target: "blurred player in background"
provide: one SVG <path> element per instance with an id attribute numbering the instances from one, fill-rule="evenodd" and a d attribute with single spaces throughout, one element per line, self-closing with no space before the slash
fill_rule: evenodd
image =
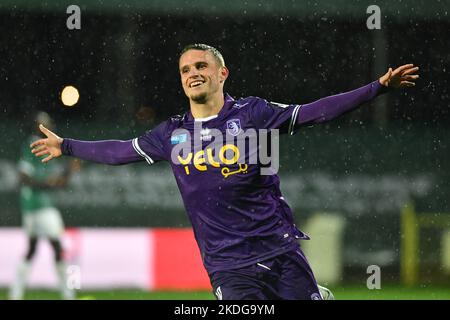
<path id="1" fill-rule="evenodd" d="M 29 155 L 29 143 L 34 140 L 39 139 L 40 131 L 36 131 L 37 124 L 42 123 L 53 128 L 54 126 L 52 119 L 46 112 L 38 112 L 34 118 L 33 132 L 24 145 L 18 167 L 20 176 L 21 187 L 20 190 L 20 202 L 23 227 L 27 235 L 27 242 L 28 246 L 26 254 L 23 260 L 18 267 L 16 277 L 10 289 L 10 299 L 18 300 L 23 298 L 28 276 L 31 266 L 33 257 L 35 256 L 37 245 L 40 238 L 48 239 L 54 252 L 54 258 L 61 295 L 63 299 L 74 299 L 74 292 L 67 287 L 66 282 L 66 267 L 63 257 L 63 249 L 61 241 L 64 230 L 64 225 L 60 212 L 54 205 L 50 196 L 50 192 L 66 186 L 72 173 L 79 170 L 79 164 L 78 160 L 72 161 L 62 170 L 53 164 L 42 166 L 38 158 Z"/>
<path id="2" fill-rule="evenodd" d="M 360 88 L 303 105 L 273 103 L 257 97 L 248 97 L 235 100 L 229 95 L 224 93 L 224 84 L 230 73 L 218 49 L 202 44 L 188 45 L 182 52 L 179 59 L 179 70 L 182 86 L 190 104 L 190 109 L 184 115 L 173 117 L 141 136 L 132 140 L 83 141 L 61 138 L 41 125 L 41 131 L 48 137 L 32 143 L 33 152 L 37 156 L 45 155 L 44 163 L 63 154 L 106 164 L 117 165 L 146 160 L 149 165 L 159 161 L 168 161 L 174 174 L 199 247 L 203 263 L 208 273 L 217 299 L 331 299 L 330 292 L 319 288 L 308 262 L 300 247 L 299 240 L 309 240 L 308 236 L 295 226 L 293 213 L 281 193 L 278 174 L 262 174 L 262 164 L 247 162 L 251 155 L 261 150 L 239 150 L 239 139 L 245 140 L 245 133 L 251 129 L 259 132 L 279 130 L 281 134 L 294 134 L 300 127 L 327 122 L 355 109 L 391 88 L 412 87 L 418 75 L 413 74 L 419 69 L 410 64 L 389 70 L 378 79 Z M 226 145 L 222 144 L 220 150 L 211 147 L 213 130 L 222 137 L 227 137 Z M 179 145 L 186 145 L 195 152 L 177 152 Z M 226 156 L 226 151 L 232 151 L 233 157 Z M 268 73 L 263 80 L 272 81 Z M 245 159 L 244 164 L 236 160 Z"/>

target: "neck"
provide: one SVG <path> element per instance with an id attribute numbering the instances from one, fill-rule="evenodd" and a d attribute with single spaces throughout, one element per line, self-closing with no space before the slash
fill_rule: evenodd
<path id="1" fill-rule="evenodd" d="M 205 118 L 216 115 L 220 112 L 224 104 L 224 95 L 222 91 L 219 91 L 215 94 L 209 99 L 204 103 L 197 103 L 190 99 L 190 109 L 192 114 L 194 118 Z"/>

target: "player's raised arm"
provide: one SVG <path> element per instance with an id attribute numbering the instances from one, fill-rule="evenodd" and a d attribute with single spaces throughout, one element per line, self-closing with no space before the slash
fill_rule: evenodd
<path id="1" fill-rule="evenodd" d="M 387 91 L 391 88 L 400 88 L 413 87 L 415 82 L 419 77 L 416 73 L 420 69 L 412 64 L 407 64 L 399 67 L 394 70 L 390 67 L 387 73 L 375 81 L 367 85 L 351 91 L 323 98 L 314 102 L 308 104 L 302 105 L 299 111 L 296 123 L 301 125 L 327 122 L 355 109 L 365 102 L 372 100 L 379 95 Z"/>
<path id="2" fill-rule="evenodd" d="M 47 138 L 37 140 L 30 145 L 33 154 L 38 157 L 43 156 L 47 156 L 41 161 L 45 163 L 62 155 L 70 155 L 81 159 L 105 164 L 116 165 L 124 164 L 143 160 L 141 156 L 137 153 L 133 147 L 132 139 L 124 141 L 120 140 L 86 141 L 62 138 L 46 128 L 42 124 L 38 127 L 44 133 Z"/>
<path id="3" fill-rule="evenodd" d="M 47 138 L 37 140 L 30 145 L 32 149 L 32 153 L 39 157 L 46 156 L 41 162 L 47 162 L 62 155 L 72 156 L 81 159 L 94 162 L 112 165 L 119 165 L 141 161 L 146 161 L 150 164 L 167 158 L 163 142 L 167 122 L 163 122 L 152 130 L 137 138 L 128 140 L 115 140 L 85 141 L 66 138 L 62 138 L 40 124 L 39 128 Z"/>

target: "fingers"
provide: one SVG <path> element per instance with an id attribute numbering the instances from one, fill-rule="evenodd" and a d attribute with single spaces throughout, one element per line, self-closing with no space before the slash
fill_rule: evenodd
<path id="1" fill-rule="evenodd" d="M 31 150 L 31 151 L 36 157 L 40 157 L 44 155 L 51 154 L 50 150 L 48 149 L 46 145 L 41 145 Z"/>
<path id="2" fill-rule="evenodd" d="M 41 140 L 34 141 L 34 142 L 30 144 L 30 148 L 33 148 L 40 145 L 45 145 L 46 139 L 39 139 Z"/>
<path id="3" fill-rule="evenodd" d="M 40 145 L 42 146 L 39 146 L 35 148 L 34 148 L 30 151 L 34 154 L 36 153 L 44 150 L 48 148 L 44 145 Z"/>
<path id="4" fill-rule="evenodd" d="M 393 71 L 392 68 L 389 68 L 387 75 L 386 83 L 388 87 L 389 86 L 389 82 L 392 76 Z"/>
<path id="5" fill-rule="evenodd" d="M 42 150 L 44 151 L 36 152 L 35 155 L 36 157 L 40 157 L 44 155 L 51 154 L 49 150 L 47 149 Z"/>
<path id="6" fill-rule="evenodd" d="M 43 155 L 50 154 L 50 152 L 46 145 L 41 145 L 31 150 L 32 153 L 37 157 L 39 157 Z"/>
<path id="7" fill-rule="evenodd" d="M 417 80 L 419 77 L 419 75 L 404 75 L 400 78 L 402 78 L 402 80 Z"/>
<path id="8" fill-rule="evenodd" d="M 50 155 L 43 159 L 42 160 L 42 161 L 40 162 L 45 163 L 53 159 L 53 157 L 50 153 Z"/>
<path id="9" fill-rule="evenodd" d="M 46 135 L 48 137 L 53 134 L 51 131 L 46 128 L 41 124 L 39 126 L 40 131 Z"/>
<path id="10" fill-rule="evenodd" d="M 386 73 L 387 79 L 385 80 L 389 81 L 390 77 L 391 78 L 393 70 L 391 69 L 393 68 L 389 68 L 387 74 Z"/>
<path id="11" fill-rule="evenodd" d="M 414 73 L 419 70 L 419 67 L 413 67 L 415 68 L 410 68 L 402 72 L 402 75 L 408 75 L 412 73 Z"/>
<path id="12" fill-rule="evenodd" d="M 415 86 L 415 82 L 419 77 L 419 75 L 415 74 L 419 69 L 419 67 L 416 67 L 412 64 L 406 64 L 397 68 L 390 74 L 388 82 L 389 86 L 396 87 L 411 87 Z"/>
<path id="13" fill-rule="evenodd" d="M 389 79 L 391 78 L 392 72 L 392 68 L 389 68 L 387 72 L 382 76 L 379 79 L 380 84 L 387 87 L 389 86 Z"/>
<path id="14" fill-rule="evenodd" d="M 402 73 L 404 71 L 410 68 L 413 68 L 414 65 L 412 64 L 405 64 L 407 65 L 403 65 L 395 69 L 393 73 L 396 74 Z"/>
<path id="15" fill-rule="evenodd" d="M 414 82 L 406 81 L 401 81 L 400 84 L 401 87 L 411 87 L 415 86 L 415 83 Z"/>

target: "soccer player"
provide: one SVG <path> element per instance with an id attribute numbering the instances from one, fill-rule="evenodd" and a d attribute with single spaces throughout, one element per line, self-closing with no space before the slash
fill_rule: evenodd
<path id="1" fill-rule="evenodd" d="M 262 174 L 264 165 L 261 161 L 249 161 L 254 155 L 255 149 L 245 150 L 241 141 L 251 129 L 260 132 L 267 130 L 292 135 L 302 126 L 326 122 L 352 110 L 391 88 L 414 86 L 418 75 L 414 74 L 418 69 L 411 64 L 392 69 L 375 81 L 355 90 L 321 99 L 304 105 L 272 103 L 257 97 L 247 97 L 236 100 L 224 92 L 224 84 L 229 75 L 229 71 L 220 52 L 211 46 L 195 43 L 184 48 L 179 58 L 179 69 L 182 87 L 189 100 L 190 108 L 184 115 L 172 117 L 141 136 L 130 140 L 82 141 L 60 137 L 43 126 L 39 127 L 48 138 L 38 140 L 31 144 L 32 152 L 37 156 L 45 156 L 42 161 L 47 162 L 62 155 L 68 155 L 105 164 L 118 165 L 145 160 L 150 165 L 160 161 L 168 161 L 171 166 L 196 238 L 204 265 L 210 278 L 217 299 L 323 299 L 307 259 L 299 246 L 299 240 L 310 239 L 294 225 L 293 213 L 280 192 L 280 182 L 277 174 Z M 210 145 L 215 141 L 221 141 L 220 136 L 227 138 L 227 144 Z M 264 148 L 258 144 L 257 153 Z"/>
<path id="2" fill-rule="evenodd" d="M 66 287 L 66 266 L 63 259 L 63 251 L 61 241 L 61 237 L 64 230 L 64 225 L 59 211 L 53 204 L 49 193 L 53 190 L 66 186 L 72 172 L 79 169 L 78 160 L 72 160 L 69 165 L 61 171 L 54 163 L 44 166 L 41 165 L 40 160 L 29 153 L 29 144 L 33 141 L 39 138 L 42 133 L 38 130 L 30 136 L 27 142 L 24 146 L 22 155 L 18 166 L 21 184 L 20 193 L 20 202 L 23 226 L 27 235 L 28 248 L 25 256 L 18 267 L 16 277 L 10 289 L 9 298 L 14 300 L 18 300 L 23 298 L 26 283 L 32 260 L 35 254 L 39 238 L 45 238 L 49 240 L 54 253 L 54 258 L 59 284 L 61 295 L 63 299 L 73 299 L 74 295 L 73 291 Z M 32 131 L 36 131 L 37 124 L 45 124 L 46 126 L 53 127 L 53 122 L 49 115 L 45 112 L 37 112 L 35 119 L 35 123 Z"/>

